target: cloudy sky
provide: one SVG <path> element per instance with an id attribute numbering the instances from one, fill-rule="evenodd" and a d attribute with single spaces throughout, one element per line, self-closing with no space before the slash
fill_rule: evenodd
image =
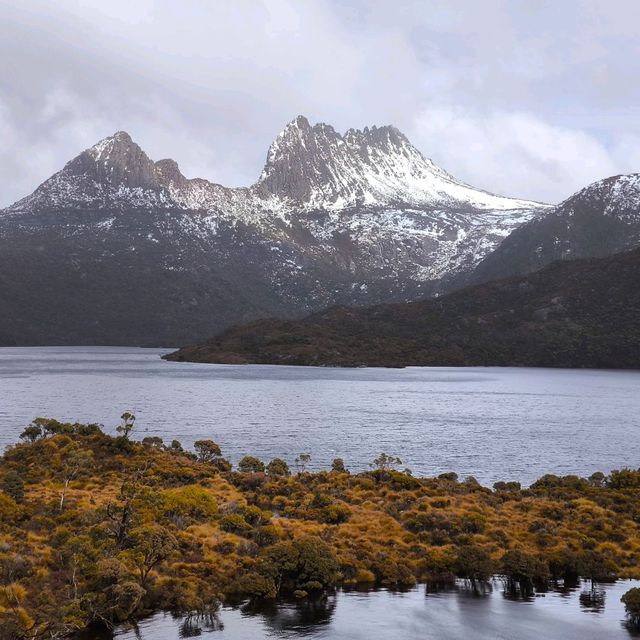
<path id="1" fill-rule="evenodd" d="M 297 114 L 334 125 L 338 130 L 374 124 L 396 124 L 423 153 L 450 172 L 474 185 L 503 194 L 556 202 L 595 179 L 618 173 L 640 171 L 640 1 L 629 0 L 237 0 L 0 0 L 0 207 L 28 193 L 78 152 L 117 130 L 127 130 L 152 158 L 174 157 L 188 177 L 200 176 L 228 185 L 249 185 L 259 174 L 271 139 Z"/>

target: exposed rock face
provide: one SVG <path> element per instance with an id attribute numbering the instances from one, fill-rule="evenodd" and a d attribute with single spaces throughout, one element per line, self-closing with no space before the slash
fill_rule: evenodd
<path id="1" fill-rule="evenodd" d="M 431 294 L 454 276 L 468 273 L 516 227 L 545 212 L 547 206 L 493 195 L 460 182 L 425 158 L 395 127 L 349 130 L 342 136 L 326 124 L 311 125 L 299 116 L 273 141 L 261 176 L 252 187 L 232 189 L 201 179 L 187 179 L 173 160 L 152 161 L 124 131 L 105 139 L 79 155 L 27 197 L 0 212 L 0 294 L 6 311 L 0 318 L 0 343 L 77 343 L 176 344 L 203 338 L 232 323 L 267 315 L 299 315 L 334 303 L 355 304 L 410 300 Z"/>
<path id="2" fill-rule="evenodd" d="M 312 127 L 304 117 L 300 116 L 287 126 L 270 147 L 265 167 L 256 186 L 260 192 L 292 199 L 308 207 L 327 208 L 341 208 L 359 206 L 383 206 L 400 205 L 459 207 L 464 205 L 477 209 L 531 209 L 534 203 L 496 196 L 471 187 L 457 180 L 422 155 L 399 130 L 391 126 L 366 128 L 362 130 L 349 129 L 342 137 L 330 125 L 318 124 Z"/>

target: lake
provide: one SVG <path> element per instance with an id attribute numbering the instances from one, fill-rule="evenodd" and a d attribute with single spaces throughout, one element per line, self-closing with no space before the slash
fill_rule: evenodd
<path id="1" fill-rule="evenodd" d="M 249 452 L 266 460 L 279 455 L 291 462 L 299 452 L 311 452 L 313 468 L 325 468 L 339 455 L 353 471 L 364 470 L 381 451 L 400 456 L 415 474 L 426 475 L 452 470 L 488 485 L 499 479 L 529 483 L 545 473 L 586 475 L 627 465 L 637 467 L 640 460 L 640 372 L 494 368 L 325 369 L 297 367 L 212 365 L 164 362 L 161 349 L 83 347 L 79 348 L 0 348 L 0 446 L 14 443 L 23 427 L 38 415 L 64 420 L 101 422 L 112 433 L 124 409 L 137 414 L 135 436 L 159 435 L 169 442 L 175 438 L 188 447 L 199 438 L 215 438 L 234 463 Z M 402 638 L 428 640 L 538 640 L 543 637 L 582 640 L 630 638 L 619 596 L 636 583 L 624 582 L 598 588 L 595 599 L 586 585 L 570 591 L 553 591 L 524 602 L 507 599 L 497 581 L 492 590 L 479 597 L 463 587 L 439 593 L 427 593 L 424 585 L 400 594 L 383 590 L 366 593 L 339 591 L 322 603 L 272 604 L 259 608 L 223 607 L 216 630 L 209 632 L 205 625 L 184 628 L 184 621 L 162 613 L 142 621 L 136 629 L 120 628 L 114 636 L 119 640 L 171 640 L 200 634 L 221 640 L 299 639 L 336 640 Z"/>
<path id="2" fill-rule="evenodd" d="M 311 638 L 315 640 L 454 640 L 545 640 L 613 640 L 637 637 L 627 626 L 620 596 L 629 588 L 640 585 L 637 581 L 625 581 L 605 587 L 597 587 L 594 598 L 586 582 L 581 588 L 563 592 L 553 591 L 526 601 L 515 601 L 505 597 L 500 582 L 495 582 L 491 591 L 480 596 L 461 586 L 454 590 L 428 595 L 423 585 L 402 594 L 380 591 L 367 593 L 339 592 L 321 604 L 303 603 L 297 604 L 267 605 L 257 609 L 224 607 L 219 615 L 217 629 L 209 633 L 203 624 L 190 629 L 183 628 L 184 621 L 167 614 L 158 614 L 141 622 L 136 629 L 122 629 L 115 633 L 116 640 L 173 640 L 193 634 L 214 640 L 262 640 L 270 639 L 291 640 Z"/>
<path id="3" fill-rule="evenodd" d="M 176 438 L 188 447 L 199 438 L 214 438 L 233 462 L 250 453 L 266 460 L 279 455 L 291 463 L 299 452 L 311 452 L 311 469 L 327 468 L 334 457 L 342 457 L 352 471 L 364 470 L 381 451 L 396 455 L 418 476 L 454 471 L 463 476 L 472 475 L 488 486 L 497 480 L 517 480 L 527 484 L 546 473 L 584 475 L 640 463 L 640 371 L 623 371 L 486 368 L 340 369 L 251 365 L 239 366 L 165 362 L 159 356 L 168 350 L 108 347 L 0 348 L 0 447 L 15 442 L 23 427 L 37 416 L 102 423 L 112 433 L 125 408 L 137 414 L 135 437 L 158 435 L 168 442 Z"/>

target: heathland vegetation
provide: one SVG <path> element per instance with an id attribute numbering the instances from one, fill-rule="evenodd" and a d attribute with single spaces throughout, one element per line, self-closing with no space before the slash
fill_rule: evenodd
<path id="1" fill-rule="evenodd" d="M 203 344 L 185 347 L 164 357 L 170 360 L 238 364 L 244 363 L 356 367 L 361 366 L 402 367 L 409 366 L 521 366 L 613 368 L 640 368 L 640 289 L 637 285 L 640 274 L 640 249 L 597 259 L 559 261 L 533 274 L 490 282 L 456 291 L 445 296 L 414 302 L 363 307 L 336 307 L 296 320 L 277 319 L 257 321 L 231 328 Z"/>
<path id="2" fill-rule="evenodd" d="M 506 591 L 525 596 L 556 581 L 575 582 L 581 577 L 597 582 L 623 577 L 640 578 L 640 470 L 625 469 L 587 477 L 546 475 L 526 489 L 515 482 L 499 482 L 490 490 L 471 478 L 459 479 L 454 472 L 431 478 L 414 478 L 396 456 L 381 454 L 366 472 L 350 474 L 343 461 L 337 458 L 329 471 L 309 472 L 310 453 L 299 454 L 292 470 L 284 459 L 266 461 L 247 455 L 234 470 L 214 440 L 196 441 L 193 453 L 176 441 L 166 444 L 157 436 L 133 441 L 135 417 L 125 412 L 116 437 L 105 434 L 98 425 L 71 424 L 39 418 L 24 430 L 21 443 L 8 448 L 0 460 L 0 640 L 62 637 L 91 625 L 108 627 L 159 609 L 194 615 L 213 615 L 221 602 L 242 598 L 310 597 L 341 584 L 404 586 L 420 581 L 446 583 L 460 577 L 478 588 L 494 574 L 502 577 Z M 624 597 L 632 621 L 640 622 L 640 591 L 631 589 Z"/>

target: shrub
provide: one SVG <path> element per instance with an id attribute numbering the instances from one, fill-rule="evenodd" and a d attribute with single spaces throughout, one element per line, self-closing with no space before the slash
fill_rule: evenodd
<path id="1" fill-rule="evenodd" d="M 331 470 L 334 472 L 339 473 L 347 473 L 344 462 L 342 458 L 335 458 L 332 462 Z"/>
<path id="2" fill-rule="evenodd" d="M 199 440 L 194 443 L 194 447 L 199 461 L 205 463 L 212 463 L 222 456 L 221 450 L 218 444 L 211 440 Z"/>
<path id="3" fill-rule="evenodd" d="M 514 593 L 519 590 L 522 595 L 530 595 L 533 591 L 535 586 L 544 587 L 549 577 L 548 566 L 538 558 L 528 553 L 518 549 L 506 551 L 501 560 L 502 571 L 507 580 L 507 590 Z"/>
<path id="4" fill-rule="evenodd" d="M 321 510 L 319 517 L 319 521 L 329 524 L 340 524 L 345 522 L 349 519 L 351 512 L 347 506 L 340 504 L 332 504 L 325 507 Z"/>
<path id="5" fill-rule="evenodd" d="M 18 504 L 22 502 L 24 498 L 24 483 L 21 477 L 14 471 L 10 471 L 3 477 L 2 484 L 2 489 L 3 493 L 10 497 Z"/>
<path id="6" fill-rule="evenodd" d="M 260 573 L 264 576 L 272 579 L 281 591 L 291 593 L 296 590 L 317 591 L 334 585 L 338 575 L 338 563 L 332 551 L 320 538 L 313 536 L 306 536 L 297 540 L 281 542 L 268 549 L 260 565 Z"/>
<path id="7" fill-rule="evenodd" d="M 274 544 L 280 540 L 276 529 L 271 525 L 266 526 L 261 526 L 255 529 L 252 534 L 252 538 L 257 545 L 261 547 L 265 547 Z"/>
<path id="8" fill-rule="evenodd" d="M 165 513 L 170 516 L 177 515 L 196 520 L 203 520 L 210 519 L 216 515 L 218 511 L 218 506 L 215 500 L 203 487 L 196 485 L 190 485 L 176 489 L 172 489 L 165 492 Z"/>
<path id="9" fill-rule="evenodd" d="M 222 517 L 220 521 L 220 526 L 224 531 L 244 536 L 251 532 L 252 527 L 245 519 L 242 515 L 235 513 L 237 514 L 229 514 Z"/>
<path id="10" fill-rule="evenodd" d="M 478 582 L 482 583 L 488 581 L 496 571 L 495 564 L 488 553 L 479 547 L 471 546 L 465 546 L 460 549 L 455 564 L 455 570 L 457 577 L 469 580 L 474 587 Z"/>
<path id="11" fill-rule="evenodd" d="M 635 587 L 628 590 L 621 598 L 621 600 L 625 606 L 625 610 L 630 621 L 635 627 L 640 627 L 640 588 Z"/>
<path id="12" fill-rule="evenodd" d="M 239 463 L 238 468 L 240 472 L 245 473 L 259 473 L 265 471 L 265 466 L 263 462 L 256 457 L 252 456 L 245 456 Z"/>
<path id="13" fill-rule="evenodd" d="M 290 476 L 290 470 L 286 462 L 279 458 L 274 458 L 266 467 L 266 471 L 268 475 L 273 476 Z"/>

